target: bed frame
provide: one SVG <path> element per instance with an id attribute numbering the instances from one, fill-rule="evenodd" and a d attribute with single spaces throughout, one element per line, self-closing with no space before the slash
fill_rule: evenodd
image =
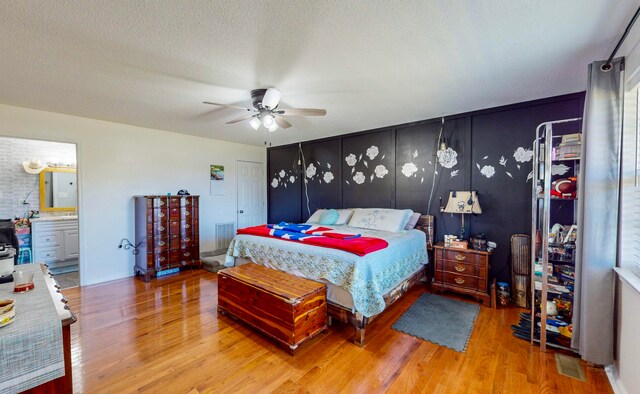
<path id="1" fill-rule="evenodd" d="M 333 318 L 341 322 L 353 325 L 355 329 L 354 343 L 362 348 L 365 344 L 365 330 L 367 325 L 380 314 L 374 315 L 370 317 L 366 317 L 358 312 L 354 312 L 328 300 L 327 302 L 328 325 L 332 324 Z M 383 296 L 385 303 L 385 310 L 400 298 L 424 278 L 427 277 L 426 272 L 429 264 L 422 269 L 418 271 L 395 287 Z"/>

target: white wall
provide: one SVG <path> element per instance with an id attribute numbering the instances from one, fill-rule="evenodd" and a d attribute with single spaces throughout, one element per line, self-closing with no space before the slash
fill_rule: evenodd
<path id="1" fill-rule="evenodd" d="M 81 284 L 86 285 L 132 276 L 134 261 L 130 251 L 117 248 L 121 238 L 134 238 L 133 207 L 132 195 L 176 193 L 180 188 L 201 196 L 200 215 L 200 237 L 201 251 L 214 250 L 214 223 L 236 221 L 236 160 L 243 160 L 266 163 L 266 152 L 264 148 L 97 120 L 0 104 L 0 136 L 27 138 L 73 143 L 77 144 L 80 197 L 79 209 L 80 219 L 80 266 Z M 209 164 L 221 164 L 225 166 L 225 196 L 209 196 Z"/>
<path id="2" fill-rule="evenodd" d="M 640 393 L 640 330 L 640 292 L 632 288 L 630 284 L 618 278 L 617 304 L 618 320 L 618 325 L 617 329 L 618 339 L 614 372 L 615 386 L 623 393 Z M 637 22 L 622 46 L 617 56 L 625 56 L 625 83 L 627 92 L 640 82 L 640 22 Z M 636 98 L 630 94 L 625 97 L 624 144 L 623 155 L 635 155 L 636 110 L 637 106 Z M 623 168 L 622 218 L 623 222 L 623 239 L 629 240 L 631 238 L 625 236 L 630 227 L 625 219 L 633 218 L 635 215 L 624 215 L 633 209 L 630 204 L 633 197 L 634 177 L 635 173 L 631 167 Z M 623 242 L 621 252 L 624 274 L 634 276 L 629 267 L 630 262 L 636 263 L 635 258 L 629 254 L 629 244 Z"/>

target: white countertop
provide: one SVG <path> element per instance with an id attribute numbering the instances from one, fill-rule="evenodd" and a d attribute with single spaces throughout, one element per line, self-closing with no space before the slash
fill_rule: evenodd
<path id="1" fill-rule="evenodd" d="M 30 219 L 31 222 L 35 222 L 56 221 L 62 221 L 77 220 L 79 216 L 66 215 L 68 216 L 49 216 L 37 218 Z"/>

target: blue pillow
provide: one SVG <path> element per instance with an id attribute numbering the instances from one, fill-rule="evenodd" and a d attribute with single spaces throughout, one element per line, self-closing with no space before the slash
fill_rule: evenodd
<path id="1" fill-rule="evenodd" d="M 333 225 L 338 221 L 339 215 L 338 211 L 334 209 L 330 209 L 326 211 L 320 216 L 319 224 L 322 225 Z"/>

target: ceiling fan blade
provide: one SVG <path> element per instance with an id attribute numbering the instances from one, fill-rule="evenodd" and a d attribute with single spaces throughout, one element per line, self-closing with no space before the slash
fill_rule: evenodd
<path id="1" fill-rule="evenodd" d="M 290 123 L 281 117 L 279 116 L 274 116 L 275 120 L 279 127 L 286 129 L 292 126 Z"/>
<path id="2" fill-rule="evenodd" d="M 204 104 L 213 105 L 217 106 L 230 108 L 242 110 L 247 111 L 253 111 L 253 109 L 238 106 L 223 104 L 205 101 Z"/>
<path id="3" fill-rule="evenodd" d="M 268 88 L 265 93 L 262 100 L 262 106 L 269 109 L 275 109 L 279 103 L 282 96 L 282 93 L 278 90 L 274 88 Z"/>
<path id="4" fill-rule="evenodd" d="M 226 122 L 226 124 L 234 124 L 251 118 L 255 116 L 253 115 L 249 115 L 247 116 L 246 116 L 239 118 Z"/>
<path id="5" fill-rule="evenodd" d="M 325 116 L 327 112 L 325 109 L 301 108 L 289 108 L 287 109 L 282 109 L 274 112 L 277 114 L 283 116 Z"/>

